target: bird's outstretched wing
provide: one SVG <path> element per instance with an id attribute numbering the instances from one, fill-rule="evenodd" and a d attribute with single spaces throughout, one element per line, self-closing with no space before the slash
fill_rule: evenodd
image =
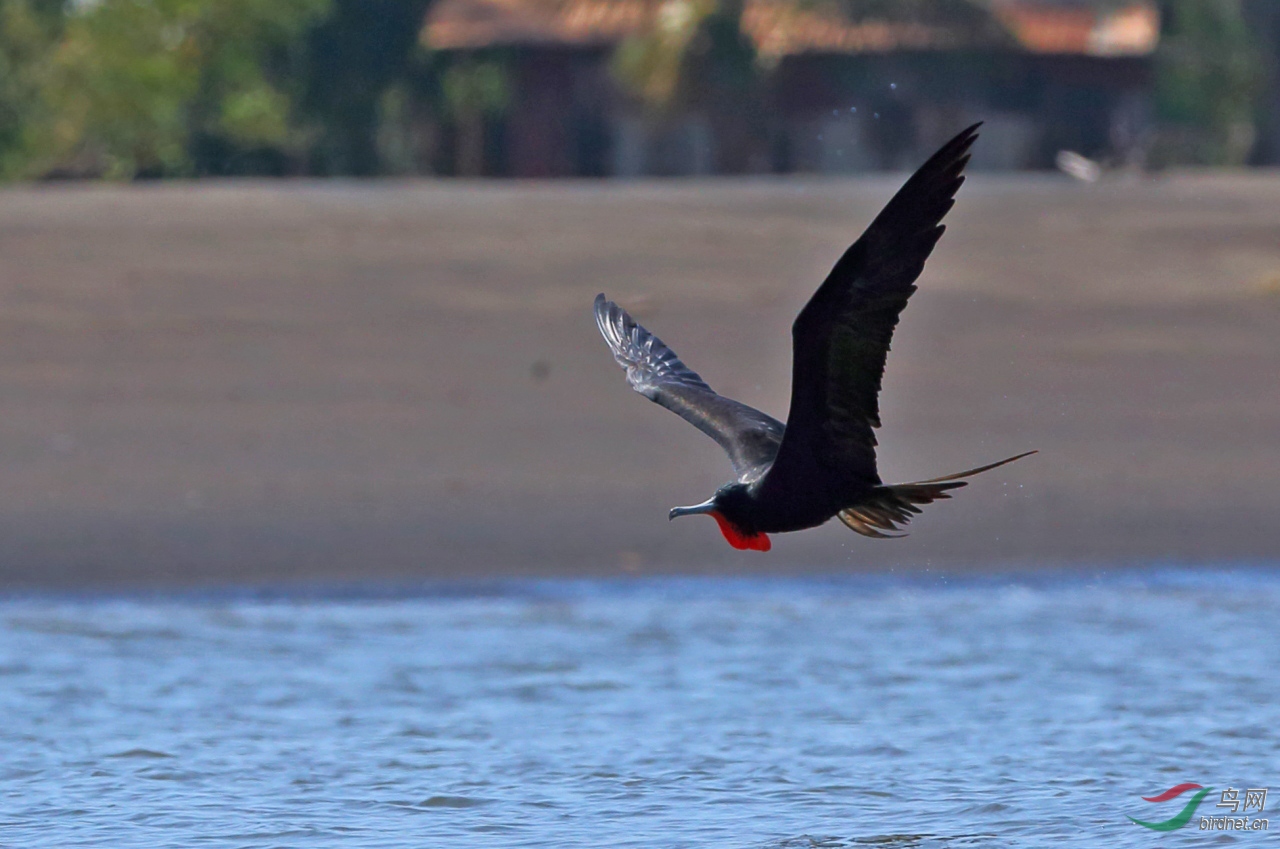
<path id="1" fill-rule="evenodd" d="M 594 307 L 598 327 L 618 363 L 626 369 L 628 383 L 640 394 L 676 413 L 716 441 L 726 451 L 740 481 L 751 482 L 762 475 L 776 455 L 784 433 L 784 425 L 759 410 L 717 394 L 670 349 L 659 339 L 637 323 L 623 309 L 600 294 L 596 297 Z"/>
<path id="2" fill-rule="evenodd" d="M 922 268 L 945 228 L 939 223 L 953 205 L 979 124 L 973 125 L 948 142 L 909 179 L 856 242 L 843 255 L 793 324 L 793 385 L 786 433 L 774 464 L 761 486 L 802 489 L 815 484 L 814 475 L 825 476 L 832 484 L 855 483 L 880 485 L 876 464 L 874 427 L 880 427 L 878 396 L 891 337 Z"/>

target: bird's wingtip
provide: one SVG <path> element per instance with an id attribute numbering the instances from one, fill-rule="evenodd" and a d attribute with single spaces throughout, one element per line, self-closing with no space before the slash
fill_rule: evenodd
<path id="1" fill-rule="evenodd" d="M 614 317 L 610 315 L 612 310 L 616 309 L 616 305 L 607 299 L 603 292 L 596 296 L 593 305 L 593 310 L 597 323 L 600 328 L 602 333 L 606 333 L 606 327 L 613 323 Z"/>
<path id="2" fill-rule="evenodd" d="M 961 131 L 938 152 L 950 150 L 952 156 L 961 157 L 966 165 L 971 155 L 970 150 L 979 136 L 978 129 L 983 126 L 984 121 L 978 121 Z M 963 175 L 959 178 L 963 181 Z"/>

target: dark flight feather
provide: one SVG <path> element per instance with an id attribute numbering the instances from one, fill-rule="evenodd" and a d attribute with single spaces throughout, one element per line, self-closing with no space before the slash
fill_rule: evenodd
<path id="1" fill-rule="evenodd" d="M 953 205 L 979 124 L 973 125 L 948 142 L 909 179 L 856 242 L 842 256 L 793 324 L 793 376 L 791 404 L 784 438 L 775 462 L 760 486 L 798 492 L 811 485 L 816 473 L 834 478 L 834 485 L 879 485 L 873 428 L 880 426 L 878 397 L 892 334 L 925 263 L 945 228 L 939 223 Z"/>

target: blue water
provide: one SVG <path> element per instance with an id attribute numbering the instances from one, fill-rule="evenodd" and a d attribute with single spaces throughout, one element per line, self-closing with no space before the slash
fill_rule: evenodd
<path id="1" fill-rule="evenodd" d="M 547 582 L 360 594 L 122 598 L 11 597 L 0 601 L 0 846 L 224 846 L 477 847 L 1150 846 L 1214 841 L 1263 846 L 1276 832 L 1206 837 L 1189 828 L 1162 837 L 1125 819 L 1167 820 L 1190 796 L 1157 805 L 1140 800 L 1178 783 L 1272 789 L 1267 807 L 1280 806 L 1280 572 L 1169 571 L 1113 576 L 990 579 L 690 580 Z M 1215 791 L 1200 812 L 1219 814 Z"/>

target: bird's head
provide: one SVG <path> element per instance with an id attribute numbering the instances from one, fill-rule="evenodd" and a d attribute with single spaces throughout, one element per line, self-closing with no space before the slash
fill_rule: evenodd
<path id="1" fill-rule="evenodd" d="M 696 505 L 672 508 L 669 514 L 669 521 L 681 516 L 707 514 L 716 520 L 724 537 L 736 549 L 743 550 L 770 551 L 771 543 L 767 535 L 754 529 L 753 523 L 749 519 L 752 503 L 746 484 L 732 483 L 720 488 L 711 499 Z"/>

